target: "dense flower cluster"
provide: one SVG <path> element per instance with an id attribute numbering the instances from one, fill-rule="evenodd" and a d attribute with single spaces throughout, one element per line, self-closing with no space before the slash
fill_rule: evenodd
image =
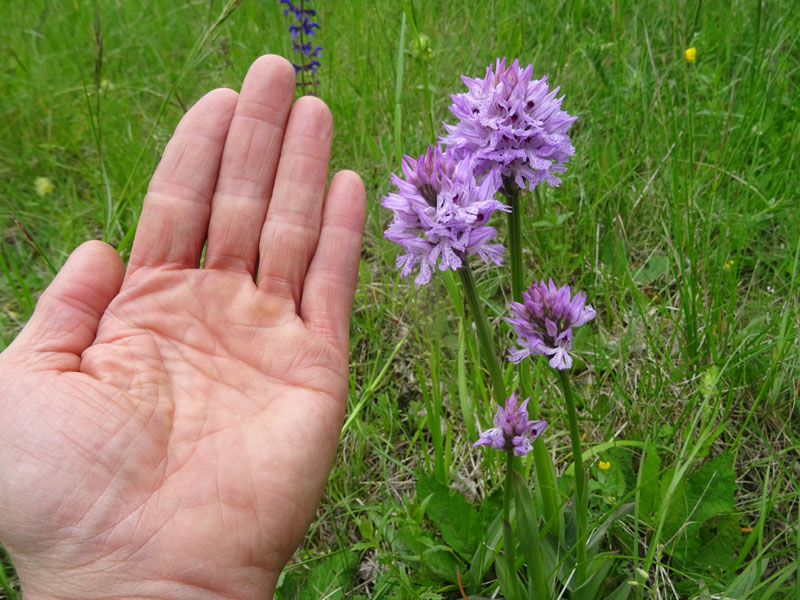
<path id="1" fill-rule="evenodd" d="M 320 27 L 318 23 L 311 21 L 309 17 L 313 17 L 317 14 L 314 9 L 306 8 L 303 0 L 296 6 L 289 0 L 280 0 L 280 4 L 285 4 L 284 15 L 293 14 L 297 20 L 297 24 L 291 24 L 288 29 L 292 36 L 293 48 L 295 52 L 299 52 L 303 58 L 300 64 L 292 63 L 296 73 L 308 71 L 316 72 L 321 63 L 317 60 L 323 48 L 305 41 L 305 36 L 313 36 Z"/>
<path id="2" fill-rule="evenodd" d="M 585 305 L 586 295 L 578 292 L 573 298 L 569 285 L 557 289 L 551 278 L 547 284 L 544 280 L 534 283 L 523 295 L 523 303 L 512 302 L 510 306 L 513 318 L 505 319 L 511 324 L 518 337 L 518 344 L 522 347 L 511 351 L 509 358 L 516 363 L 530 355 L 543 354 L 550 357 L 550 365 L 557 369 L 569 369 L 572 365 L 572 359 L 568 351 L 572 348 L 573 328 L 578 327 L 593 319 L 596 314 L 591 305 Z"/>
<path id="3" fill-rule="evenodd" d="M 542 180 L 554 186 L 561 182 L 556 174 L 565 171 L 564 163 L 575 152 L 567 132 L 576 118 L 560 109 L 563 98 L 555 98 L 559 88 L 550 90 L 545 78 L 532 80 L 532 66 L 521 69 L 516 59 L 508 68 L 504 59 L 497 59 L 494 71 L 488 66 L 485 79 L 462 78 L 468 89 L 468 93 L 452 95 L 453 105 L 449 108 L 459 120 L 457 125 L 444 124 L 448 134 L 441 139 L 446 149 L 431 148 L 416 161 L 406 155 L 402 165 L 406 180 L 393 175 L 392 180 L 399 192 L 385 195 L 383 205 L 396 213 L 384 237 L 401 245 L 407 252 L 396 260 L 404 278 L 419 264 L 420 272 L 415 281 L 419 284 L 429 283 L 432 267 L 438 263 L 440 270 L 460 268 L 466 254 L 478 254 L 487 262 L 501 263 L 502 245 L 486 243 L 497 235 L 495 229 L 487 225 L 488 219 L 497 208 L 508 211 L 508 207 L 492 199 L 503 186 L 515 185 L 532 189 Z"/>
<path id="4" fill-rule="evenodd" d="M 561 109 L 562 98 L 556 98 L 558 87 L 550 91 L 546 78 L 532 80 L 533 65 L 521 69 L 516 59 L 508 68 L 504 59 L 497 59 L 494 72 L 489 66 L 484 79 L 461 77 L 469 92 L 452 95 L 451 111 L 460 121 L 455 125 L 444 124 L 448 134 L 440 141 L 457 151 L 457 155 L 475 154 L 478 174 L 490 173 L 498 179 L 512 181 L 521 188 L 532 189 L 543 180 L 553 187 L 562 182 L 556 174 L 565 172 L 564 164 L 575 151 L 567 133 L 576 118 Z"/>
<path id="5" fill-rule="evenodd" d="M 529 420 L 527 410 L 528 398 L 518 407 L 518 398 L 515 392 L 506 401 L 505 407 L 499 406 L 493 421 L 495 426 L 481 433 L 478 440 L 472 446 L 486 445 L 499 450 L 512 451 L 518 456 L 525 456 L 532 448 L 531 443 L 545 430 L 547 422 L 539 420 Z"/>
<path id="6" fill-rule="evenodd" d="M 493 178 L 484 178 L 479 182 L 475 180 L 473 160 L 469 157 L 455 162 L 452 152 L 431 145 L 425 153 L 416 160 L 405 155 L 402 168 L 405 179 L 392 174 L 392 181 L 398 190 L 384 197 L 381 205 L 394 211 L 394 219 L 384 236 L 403 247 L 406 253 L 397 259 L 397 267 L 402 269 L 401 273 L 404 278 L 419 264 L 420 271 L 414 282 L 419 285 L 430 282 L 432 268 L 438 264 L 440 270 L 459 269 L 466 255 L 477 254 L 486 262 L 502 263 L 502 245 L 488 243 L 498 232 L 487 223 L 494 210 L 509 210 L 506 206 L 494 198 L 498 188 Z"/>

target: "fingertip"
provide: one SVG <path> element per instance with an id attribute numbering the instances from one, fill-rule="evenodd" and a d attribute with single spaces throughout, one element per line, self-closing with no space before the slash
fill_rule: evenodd
<path id="1" fill-rule="evenodd" d="M 261 56 L 254 60 L 248 72 L 250 71 L 268 68 L 282 71 L 282 74 L 286 77 L 295 78 L 295 71 L 291 62 L 281 55 L 273 54 L 260 55 Z"/>
<path id="2" fill-rule="evenodd" d="M 366 193 L 363 181 L 357 172 L 350 170 L 343 170 L 336 173 L 331 182 L 328 194 L 329 198 L 335 198 L 335 205 L 327 208 L 326 215 L 329 220 L 341 221 L 343 215 L 347 217 L 346 221 L 351 224 L 351 228 L 363 230 L 366 211 Z"/>
<path id="3" fill-rule="evenodd" d="M 331 140 L 333 132 L 333 118 L 329 106 L 321 99 L 314 96 L 302 96 L 296 100 L 292 109 L 292 113 L 303 114 L 305 123 L 301 130 L 306 130 L 305 133 L 320 139 Z"/>
<path id="4" fill-rule="evenodd" d="M 347 169 L 336 172 L 334 179 L 343 181 L 342 185 L 346 185 L 352 187 L 361 197 L 365 196 L 365 190 L 362 178 L 360 176 L 357 172 Z"/>
<path id="5" fill-rule="evenodd" d="M 94 340 L 100 319 L 120 288 L 125 272 L 123 261 L 115 250 L 107 244 L 99 241 L 90 241 L 82 244 L 73 251 L 59 272 L 41 296 L 30 320 L 13 345 L 24 350 L 29 358 L 42 353 L 55 353 L 57 359 L 49 363 L 50 368 L 75 369 L 80 355 Z"/>
<path id="6" fill-rule="evenodd" d="M 327 178 L 327 172 L 333 135 L 333 118 L 330 110 L 326 104 L 318 98 L 310 96 L 304 96 L 297 99 L 292 105 L 281 150 L 281 159 L 278 172 L 278 180 L 284 182 L 293 180 L 297 173 L 287 171 L 287 167 L 297 167 L 302 169 L 301 180 L 306 180 L 313 175 L 317 175 L 321 183 L 320 192 L 324 189 L 324 183 Z M 313 159 L 310 163 L 309 158 Z"/>
<path id="7" fill-rule="evenodd" d="M 185 118 L 181 120 L 176 129 L 176 134 L 189 132 L 193 133 L 210 128 L 214 130 L 222 130 L 226 131 L 235 109 L 239 95 L 236 91 L 228 88 L 217 88 L 203 95 L 194 105 L 190 107 Z"/>
<path id="8" fill-rule="evenodd" d="M 78 262 L 83 267 L 97 269 L 108 276 L 106 283 L 116 293 L 120 287 L 125 271 L 125 265 L 118 252 L 110 245 L 99 240 L 89 240 L 79 245 L 69 258 L 67 262 Z"/>
<path id="9" fill-rule="evenodd" d="M 238 92 L 229 88 L 217 88 L 206 93 L 198 100 L 197 104 L 203 103 L 215 108 L 224 109 L 233 109 L 235 106 L 239 96 Z"/>
<path id="10" fill-rule="evenodd" d="M 102 241 L 92 240 L 83 243 L 74 250 L 50 286 L 41 297 L 43 302 L 70 303 L 75 300 L 91 311 L 98 320 L 111 300 L 118 293 L 125 274 L 125 266 L 121 258 L 114 248 Z"/>
<path id="11" fill-rule="evenodd" d="M 291 62 L 278 55 L 269 54 L 261 56 L 254 61 L 249 68 L 242 86 L 242 93 L 250 86 L 260 86 L 267 82 L 271 92 L 278 96 L 293 99 L 296 85 L 296 77 L 294 68 Z"/>

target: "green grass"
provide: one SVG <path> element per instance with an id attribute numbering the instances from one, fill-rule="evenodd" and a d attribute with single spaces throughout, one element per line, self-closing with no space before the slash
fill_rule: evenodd
<path id="1" fill-rule="evenodd" d="M 296 583 L 302 598 L 319 598 L 314 581 L 343 582 L 339 595 L 378 598 L 459 598 L 454 583 L 415 555 L 402 533 L 416 528 L 423 542 L 443 543 L 416 493 L 417 478 L 427 473 L 461 491 L 476 506 L 485 506 L 502 480 L 502 462 L 470 449 L 474 431 L 492 419 L 482 377 L 462 364 L 476 355 L 471 336 L 462 334 L 442 277 L 420 290 L 393 271 L 397 250 L 381 237 L 390 216 L 379 206 L 400 151 L 420 155 L 448 117 L 449 94 L 464 90 L 458 75 L 480 76 L 496 56 L 518 57 L 562 89 L 566 111 L 581 116 L 572 131 L 576 151 L 560 188 L 524 195 L 527 281 L 548 275 L 585 289 L 599 317 L 577 337 L 579 415 L 589 448 L 617 439 L 589 457 L 594 526 L 623 503 L 637 500 L 637 509 L 610 527 L 606 546 L 619 554 L 608 575 L 610 588 L 633 579 L 633 597 L 694 597 L 706 590 L 739 598 L 795 597 L 797 584 L 800 328 L 800 101 L 800 6 L 790 0 L 765 3 L 708 1 L 559 3 L 475 0 L 424 2 L 317 1 L 324 51 L 319 94 L 331 107 L 336 125 L 332 167 L 359 170 L 368 191 L 368 222 L 352 326 L 350 417 L 319 515 L 286 578 L 286 596 Z M 289 55 L 288 23 L 275 2 L 246 0 L 224 19 L 225 2 L 125 1 L 102 4 L 98 18 L 92 3 L 32 1 L 5 6 L 0 67 L 0 349 L 10 342 L 25 322 L 52 274 L 11 216 L 14 212 L 56 267 L 85 238 L 105 239 L 127 255 L 131 232 L 150 176 L 175 125 L 187 107 L 212 87 L 237 87 L 254 57 L 269 52 Z M 682 513 L 657 506 L 697 484 L 717 456 L 730 457 L 735 486 L 731 509 L 713 518 L 740 531 L 727 547 L 736 557 L 726 570 L 676 558 L 675 545 L 687 531 L 673 526 Z M 571 451 L 561 404 L 547 367 L 537 362 L 530 373 L 543 416 L 550 422 L 546 440 L 560 473 L 569 468 Z M 495 270 L 479 268 L 477 278 L 494 322 L 504 315 L 511 289 Z M 55 190 L 40 198 L 33 185 L 39 175 L 52 179 Z M 648 471 L 645 446 L 658 456 L 660 480 Z M 423 33 L 430 39 L 431 57 L 413 51 Z M 646 495 L 657 497 L 654 518 L 641 513 Z M 613 465 L 604 475 L 593 464 L 598 455 Z M 697 61 L 688 65 L 682 53 L 696 45 Z M 490 569 L 480 589 L 488 596 L 494 579 Z M 405 53 L 398 55 L 406 4 Z M 467 408 L 480 422 L 463 422 Z M 498 341 L 506 346 L 511 337 L 504 329 Z"/>

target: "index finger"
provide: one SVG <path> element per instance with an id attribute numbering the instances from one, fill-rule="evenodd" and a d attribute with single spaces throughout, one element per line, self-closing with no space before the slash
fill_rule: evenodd
<path id="1" fill-rule="evenodd" d="M 128 268 L 128 275 L 145 266 L 172 266 L 176 268 L 193 268 L 197 267 L 206 236 L 210 210 L 210 201 L 215 188 L 221 156 L 238 95 L 235 91 L 228 89 L 217 89 L 205 95 L 182 118 L 166 148 L 150 184 L 143 204 L 141 217 L 137 228 Z"/>
<path id="2" fill-rule="evenodd" d="M 305 278 L 300 309 L 300 315 L 310 328 L 338 344 L 346 351 L 349 331 L 350 314 L 358 276 L 361 244 L 365 219 L 366 206 L 364 185 L 359 175 L 351 171 L 341 171 L 332 180 L 323 209 L 322 226 L 317 247 Z"/>

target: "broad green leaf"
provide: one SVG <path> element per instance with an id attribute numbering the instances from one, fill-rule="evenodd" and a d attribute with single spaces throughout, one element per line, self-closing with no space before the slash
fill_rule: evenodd
<path id="1" fill-rule="evenodd" d="M 441 533 L 443 541 L 448 545 L 464 560 L 470 560 L 483 538 L 482 522 L 477 512 L 467 501 L 463 495 L 438 482 L 432 478 L 420 476 L 417 485 L 417 498 L 428 500 L 424 511 Z"/>
<path id="2" fill-rule="evenodd" d="M 695 563 L 715 574 L 719 574 L 731 568 L 736 559 L 737 550 L 742 546 L 742 533 L 738 518 L 734 516 L 715 518 L 706 520 L 699 530 L 700 546 Z"/>
<path id="3" fill-rule="evenodd" d="M 690 502 L 699 507 L 692 516 L 694 520 L 703 521 L 709 518 L 727 514 L 734 510 L 734 497 L 736 489 L 736 478 L 733 468 L 733 456 L 728 454 L 722 454 L 707 462 L 689 476 L 687 492 Z"/>
<path id="4" fill-rule="evenodd" d="M 450 548 L 439 545 L 427 549 L 423 552 L 422 559 L 423 568 L 436 577 L 451 583 L 457 583 L 457 569 L 463 572 L 465 569 L 465 564 L 457 558 Z"/>
<path id="5" fill-rule="evenodd" d="M 301 595 L 301 600 L 317 600 L 323 597 L 333 600 L 346 597 L 352 588 L 352 578 L 359 561 L 358 554 L 350 552 L 340 552 L 325 560 L 312 570 L 307 583 L 303 588 Z"/>
<path id="6" fill-rule="evenodd" d="M 656 253 L 650 256 L 646 263 L 634 273 L 633 281 L 639 284 L 647 285 L 657 280 L 663 276 L 666 276 L 669 271 L 669 259 L 664 255 Z"/>
<path id="7" fill-rule="evenodd" d="M 688 475 L 677 488 L 665 522 L 663 539 L 673 539 L 666 552 L 684 564 L 712 570 L 717 574 L 733 565 L 736 551 L 742 544 L 738 521 L 733 515 L 736 484 L 731 455 L 722 454 L 707 462 Z M 661 482 L 669 482 L 672 473 L 666 473 Z"/>
<path id="8" fill-rule="evenodd" d="M 397 529 L 391 536 L 387 535 L 393 551 L 397 553 L 405 562 L 417 565 L 424 551 L 433 544 L 431 541 L 421 529 L 408 525 Z"/>
<path id="9" fill-rule="evenodd" d="M 359 562 L 359 553 L 345 551 L 336 553 L 320 562 L 308 572 L 300 569 L 289 571 L 282 575 L 279 588 L 275 596 L 280 600 L 317 600 L 321 598 L 336 600 L 349 597 L 352 589 L 352 579 Z"/>
<path id="10" fill-rule="evenodd" d="M 609 469 L 603 473 L 605 493 L 613 497 L 612 503 L 626 495 L 627 483 L 622 463 L 611 459 Z"/>
<path id="11" fill-rule="evenodd" d="M 370 540 L 373 539 L 375 531 L 374 530 L 374 526 L 371 519 L 367 516 L 360 518 L 358 524 L 362 539 Z"/>

